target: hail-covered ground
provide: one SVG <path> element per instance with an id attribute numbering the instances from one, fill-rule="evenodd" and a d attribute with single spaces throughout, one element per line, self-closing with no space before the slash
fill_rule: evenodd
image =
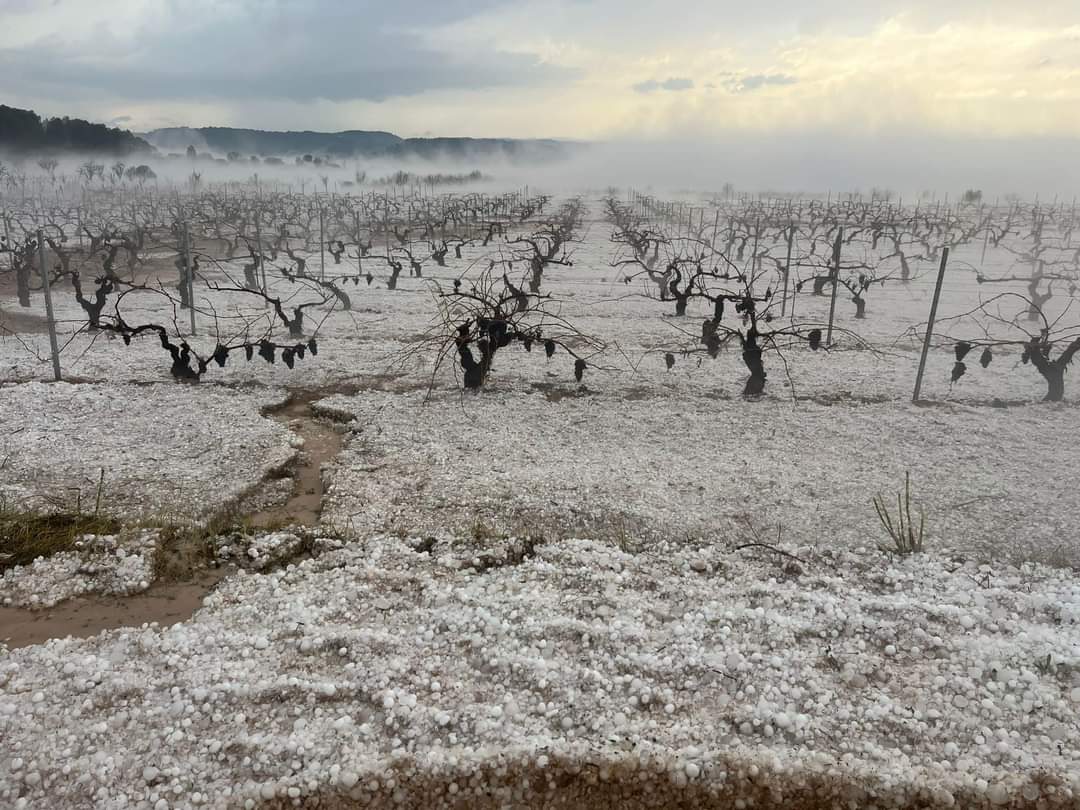
<path id="1" fill-rule="evenodd" d="M 934 266 L 913 282 L 870 289 L 864 322 L 841 297 L 836 348 L 766 356 L 766 397 L 741 399 L 745 370 L 734 347 L 714 359 L 680 351 L 695 344 L 703 311 L 679 320 L 639 282 L 624 284 L 597 204 L 572 265 L 547 268 L 543 283 L 564 318 L 608 345 L 575 382 L 571 357 L 509 346 L 497 355 L 490 383 L 481 393 L 462 393 L 451 362 L 435 373 L 431 353 L 408 353 L 436 321 L 434 291 L 500 248 L 466 248 L 464 258 L 387 289 L 383 280 L 346 286 L 352 308 L 330 312 L 317 331 L 318 354 L 288 366 L 235 355 L 196 385 L 175 383 L 157 339 L 78 334 L 63 336 L 66 383 L 49 383 L 48 340 L 24 315 L 18 339 L 0 335 L 0 494 L 7 503 L 101 507 L 131 523 L 132 530 L 3 574 L 0 602 L 37 609 L 86 592 L 124 594 L 153 588 L 155 524 L 202 519 L 274 496 L 304 442 L 269 412 L 293 396 L 314 398 L 314 415 L 345 425 L 346 446 L 323 466 L 325 493 L 319 527 L 220 540 L 214 551 L 232 573 L 211 591 L 194 617 L 171 626 L 132 626 L 0 651 L 0 807 L 657 807 L 1080 806 L 1080 511 L 1076 504 L 1080 411 L 1072 404 L 1042 404 L 1042 378 L 1008 351 L 950 386 L 951 350 L 931 352 L 921 405 L 909 403 L 920 348 L 908 331 L 927 318 Z M 909 471 L 915 508 L 926 514 L 926 552 L 905 557 L 890 554 L 871 499 L 882 492 L 892 505 Z M 940 308 L 948 316 L 977 305 L 976 247 L 954 258 Z M 55 307 L 69 334 L 84 319 L 69 287 L 58 288 Z M 829 299 L 799 294 L 795 317 L 821 322 Z M 163 317 L 160 296 L 132 294 L 127 313 Z M 243 295 L 195 290 L 220 312 L 245 305 Z M 213 350 L 213 319 L 203 310 L 193 346 Z M 7 295 L 0 300 L 0 324 L 19 308 Z M 278 293 L 298 292 L 270 271 Z"/>

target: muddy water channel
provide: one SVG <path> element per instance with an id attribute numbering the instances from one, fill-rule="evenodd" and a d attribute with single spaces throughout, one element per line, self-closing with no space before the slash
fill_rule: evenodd
<path id="1" fill-rule="evenodd" d="M 283 424 L 303 440 L 303 448 L 296 462 L 290 466 L 290 476 L 293 480 L 293 491 L 285 503 L 258 510 L 246 516 L 246 522 L 256 528 L 266 529 L 284 525 L 316 526 L 321 513 L 324 490 L 321 472 L 322 466 L 335 458 L 343 448 L 345 437 L 332 422 L 316 417 L 311 404 L 326 395 L 322 392 L 310 392 L 293 395 L 282 407 L 269 410 L 266 415 Z"/>
<path id="2" fill-rule="evenodd" d="M 203 598 L 224 576 L 224 571 L 220 569 L 206 572 L 192 582 L 182 583 L 156 584 L 144 593 L 124 597 L 93 595 L 65 600 L 52 608 L 40 610 L 0 607 L 0 640 L 12 648 L 42 643 L 50 639 L 70 637 L 83 638 L 92 636 L 104 630 L 153 622 L 168 626 L 189 618 L 202 604 Z"/>
<path id="3" fill-rule="evenodd" d="M 90 637 L 104 630 L 155 622 L 165 627 L 186 620 L 201 607 L 205 596 L 228 574 L 225 568 L 212 568 L 201 572 L 193 581 L 154 583 L 145 593 L 129 596 L 90 595 L 66 600 L 51 608 L 38 610 L 0 606 L 0 641 L 12 649 L 70 636 L 78 638 Z M 281 423 L 303 440 L 303 447 L 284 471 L 292 481 L 291 492 L 283 502 L 265 505 L 239 517 L 237 522 L 258 529 L 272 529 L 287 526 L 317 526 L 321 512 L 324 489 L 321 471 L 323 466 L 333 460 L 344 447 L 345 436 L 333 422 L 318 417 L 311 406 L 313 402 L 337 392 L 328 390 L 292 391 L 285 404 L 265 410 L 263 415 Z"/>

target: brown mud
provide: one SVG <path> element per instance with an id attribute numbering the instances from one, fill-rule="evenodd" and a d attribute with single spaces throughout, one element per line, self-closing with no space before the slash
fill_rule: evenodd
<path id="1" fill-rule="evenodd" d="M 0 606 L 0 642 L 12 649 L 67 637 L 86 638 L 108 629 L 140 626 L 149 622 L 167 626 L 189 619 L 201 606 L 205 597 L 226 575 L 226 569 L 205 570 L 194 581 L 177 583 L 155 583 L 145 593 L 129 596 L 88 595 L 64 601 L 49 609 L 33 610 Z M 315 526 L 319 522 L 324 491 L 321 469 L 341 452 L 346 437 L 333 422 L 318 415 L 313 408 L 314 401 L 342 391 L 338 389 L 309 389 L 293 392 L 284 404 L 266 410 L 262 415 L 282 423 L 303 440 L 303 446 L 285 471 L 292 480 L 292 491 L 285 502 L 265 507 L 240 517 L 239 522 L 258 529 L 270 529 L 285 526 Z"/>
<path id="2" fill-rule="evenodd" d="M 113 596 L 91 595 L 66 600 L 49 609 L 31 610 L 20 608 L 0 607 L 0 641 L 12 649 L 41 643 L 56 638 L 88 638 L 105 630 L 123 627 L 138 627 L 146 623 L 156 623 L 162 626 L 169 626 L 190 618 L 202 605 L 204 597 L 225 575 L 223 568 L 205 572 L 193 582 L 154 585 L 146 592 L 129 596 Z"/>

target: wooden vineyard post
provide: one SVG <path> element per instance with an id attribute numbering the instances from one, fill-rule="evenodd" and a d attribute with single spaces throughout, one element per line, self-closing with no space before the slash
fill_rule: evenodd
<path id="1" fill-rule="evenodd" d="M 1072 206 L 1069 221 L 1069 226 L 1067 232 L 1065 244 L 1066 249 L 1070 249 L 1071 245 L 1072 231 L 1076 224 L 1076 197 L 1073 197 Z"/>
<path id="2" fill-rule="evenodd" d="M 840 269 L 840 259 L 843 234 L 843 227 L 840 227 L 838 232 L 833 251 L 832 264 L 832 293 L 831 297 L 828 324 L 826 343 L 826 347 L 831 347 L 834 325 L 835 310 L 837 294 L 840 283 L 839 279 Z"/>
<path id="3" fill-rule="evenodd" d="M 756 276 L 760 266 L 758 255 L 758 251 L 760 234 L 760 215 L 755 221 L 755 235 L 750 266 L 750 282 L 751 294 Z"/>
<path id="4" fill-rule="evenodd" d="M 384 195 L 384 221 L 383 219 L 385 248 L 386 257 L 389 264 L 390 252 L 390 238 L 388 221 L 388 197 Z"/>
<path id="5" fill-rule="evenodd" d="M 794 234 L 793 221 L 789 219 L 789 225 L 787 238 L 785 268 L 784 269 L 784 282 L 782 300 L 781 318 L 786 315 L 787 307 L 789 285 L 790 273 L 791 259 L 793 247 L 793 236 Z"/>
<path id="6" fill-rule="evenodd" d="M 945 272 L 949 254 L 949 247 L 944 247 L 932 302 L 915 384 L 912 401 L 917 403 L 920 397 L 923 378 L 938 307 Z"/>
<path id="7" fill-rule="evenodd" d="M 320 280 L 325 280 L 325 251 L 326 245 L 324 223 L 324 209 L 320 203 L 319 210 L 320 253 Z"/>
<path id="8" fill-rule="evenodd" d="M 188 290 L 188 303 L 190 326 L 190 332 L 192 336 L 196 336 L 196 328 L 194 298 L 194 284 L 190 252 L 190 241 L 188 225 L 185 220 L 182 225 L 182 253 Z"/>
<path id="9" fill-rule="evenodd" d="M 256 252 L 257 272 L 261 281 L 262 291 L 264 295 L 268 294 L 264 260 L 263 255 L 261 237 L 261 212 L 258 202 L 255 207 Z"/>
<path id="10" fill-rule="evenodd" d="M 358 274 L 362 273 L 362 263 L 361 256 L 362 252 L 360 244 L 361 237 L 360 224 L 360 220 L 359 209 L 354 210 L 354 218 L 357 242 L 357 266 Z"/>
<path id="11" fill-rule="evenodd" d="M 3 222 L 5 243 L 7 247 L 9 255 L 9 270 L 13 271 L 15 267 L 14 254 L 14 246 L 10 238 L 9 218 L 6 211 L 0 211 L 0 218 Z"/>
<path id="12" fill-rule="evenodd" d="M 62 382 L 57 336 L 46 260 L 45 245 L 43 232 L 40 228 L 37 232 L 39 269 L 43 285 L 43 290 L 46 307 L 47 323 L 49 335 L 51 356 L 55 382 Z"/>

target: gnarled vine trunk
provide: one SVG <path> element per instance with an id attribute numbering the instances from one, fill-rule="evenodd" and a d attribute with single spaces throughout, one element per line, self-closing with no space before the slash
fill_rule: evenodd
<path id="1" fill-rule="evenodd" d="M 1075 338 L 1061 353 L 1056 359 L 1050 361 L 1049 356 L 1050 344 L 1039 344 L 1037 340 L 1031 342 L 1028 347 L 1028 355 L 1031 363 L 1043 377 L 1047 384 L 1047 393 L 1043 401 L 1052 402 L 1060 402 L 1064 400 L 1064 376 L 1067 369 L 1074 357 L 1080 350 L 1080 338 Z"/>
<path id="2" fill-rule="evenodd" d="M 20 306 L 27 308 L 31 306 L 30 295 L 30 286 L 31 264 L 29 260 L 16 262 L 15 270 L 17 293 L 18 299 Z"/>
<path id="3" fill-rule="evenodd" d="M 826 286 L 831 283 L 835 283 L 835 276 L 830 274 L 826 276 L 818 276 L 813 279 L 813 295 L 818 296 L 824 296 Z"/>
<path id="4" fill-rule="evenodd" d="M 762 350 L 757 341 L 757 334 L 752 328 L 743 341 L 742 360 L 751 374 L 744 385 L 743 397 L 758 396 L 762 394 L 766 382 L 767 374 L 764 368 Z"/>
<path id="5" fill-rule="evenodd" d="M 1047 384 L 1048 390 L 1044 400 L 1050 402 L 1059 402 L 1064 400 L 1064 379 L 1065 367 L 1052 362 L 1048 368 L 1044 369 L 1039 369 Z"/>
<path id="6" fill-rule="evenodd" d="M 529 292 L 535 294 L 539 294 L 541 289 L 541 285 L 544 263 L 539 257 L 535 257 L 530 260 L 531 275 L 529 281 Z"/>

